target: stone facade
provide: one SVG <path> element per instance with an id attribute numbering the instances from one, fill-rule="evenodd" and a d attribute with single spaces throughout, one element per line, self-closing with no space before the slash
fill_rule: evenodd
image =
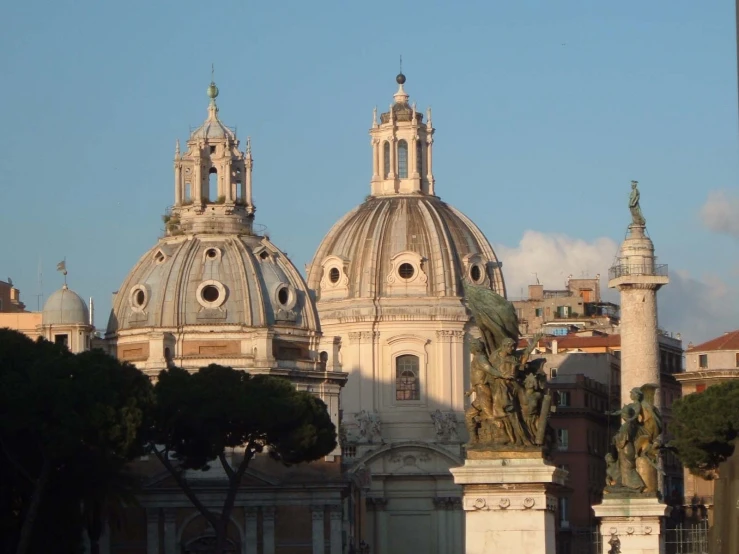
<path id="1" fill-rule="evenodd" d="M 373 163 L 369 197 L 335 224 L 321 243 L 308 269 L 308 285 L 315 292 L 324 338 L 321 349 L 327 353 L 327 363 L 339 367 L 350 376 L 341 394 L 342 422 L 342 457 L 348 474 L 366 470 L 372 477 L 368 497 L 368 542 L 375 553 L 400 554 L 413 550 L 439 554 L 456 553 L 463 550 L 462 518 L 459 487 L 454 485 L 449 469 L 462 464 L 462 443 L 467 439 L 463 424 L 470 357 L 466 339 L 472 330 L 463 299 L 463 282 L 478 284 L 505 295 L 501 265 L 487 239 L 472 221 L 437 197 L 432 168 L 433 128 L 428 111 L 426 118 L 409 103 L 404 88 L 405 76 L 399 75 L 399 87 L 389 111 L 374 119 L 370 132 Z"/>

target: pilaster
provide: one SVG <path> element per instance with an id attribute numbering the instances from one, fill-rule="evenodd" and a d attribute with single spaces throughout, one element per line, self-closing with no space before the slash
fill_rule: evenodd
<path id="1" fill-rule="evenodd" d="M 330 528 L 330 554 L 342 554 L 342 512 L 341 505 L 338 504 L 329 506 Z"/>
<path id="2" fill-rule="evenodd" d="M 263 520 L 263 524 L 262 528 L 263 532 L 263 554 L 275 554 L 275 506 L 266 506 L 262 508 Z"/>
<path id="3" fill-rule="evenodd" d="M 244 529 L 244 537 L 243 554 L 257 554 L 258 531 L 257 526 L 258 507 L 245 507 L 244 510 L 245 514 Z"/>
<path id="4" fill-rule="evenodd" d="M 311 506 L 312 522 L 312 554 L 324 554 L 325 547 L 324 526 L 325 507 L 322 505 Z"/>
<path id="5" fill-rule="evenodd" d="M 159 554 L 159 524 L 160 514 L 158 508 L 146 508 L 147 534 L 147 554 Z"/>
<path id="6" fill-rule="evenodd" d="M 176 512 L 176 509 L 164 509 L 164 554 L 177 554 L 178 550 L 177 545 Z"/>

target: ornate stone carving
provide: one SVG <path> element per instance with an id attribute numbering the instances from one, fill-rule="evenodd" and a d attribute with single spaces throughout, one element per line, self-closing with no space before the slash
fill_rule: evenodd
<path id="1" fill-rule="evenodd" d="M 444 442 L 455 442 L 459 440 L 457 429 L 457 424 L 456 415 L 452 412 L 443 413 L 438 409 L 433 412 L 430 415 L 435 428 L 436 436 L 437 441 Z"/>
<path id="2" fill-rule="evenodd" d="M 361 443 L 382 443 L 382 437 L 380 415 L 376 412 L 368 412 L 367 410 L 363 410 L 356 414 L 355 415 L 355 420 L 357 427 L 358 436 L 356 442 Z"/>
<path id="3" fill-rule="evenodd" d="M 384 498 L 374 497 L 366 497 L 366 505 L 368 510 L 380 511 L 384 511 L 387 506 L 388 500 Z"/>
<path id="4" fill-rule="evenodd" d="M 470 436 L 469 449 L 504 449 L 508 450 L 541 449 L 546 455 L 556 441 L 553 430 L 548 424 L 552 401 L 546 382 L 546 376 L 541 369 L 541 360 L 529 361 L 530 356 L 538 341 L 537 335 L 522 352 L 516 352 L 519 339 L 518 320 L 513 304 L 488 288 L 472 285 L 465 285 L 465 300 L 482 334 L 481 339 L 473 339 L 470 343 L 470 350 L 473 357 L 470 374 L 471 387 L 465 394 L 474 398 L 465 415 L 465 423 Z"/>
<path id="5" fill-rule="evenodd" d="M 610 413 L 610 415 L 620 415 L 623 422 L 617 433 L 613 437 L 610 451 L 606 455 L 606 487 L 604 492 L 631 495 L 647 494 L 656 495 L 658 483 L 657 474 L 661 471 L 658 466 L 658 452 L 661 447 L 660 438 L 662 430 L 662 420 L 660 412 L 653 404 L 657 386 L 649 384 L 632 390 L 630 394 L 632 402 L 621 409 Z"/>

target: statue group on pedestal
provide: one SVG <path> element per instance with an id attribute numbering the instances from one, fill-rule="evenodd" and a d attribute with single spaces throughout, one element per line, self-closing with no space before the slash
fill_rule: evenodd
<path id="1" fill-rule="evenodd" d="M 483 337 L 471 341 L 469 345 L 472 356 L 470 371 L 470 388 L 466 394 L 472 397 L 472 402 L 465 415 L 465 423 L 470 436 L 470 447 L 493 447 L 520 448 L 551 445 L 553 432 L 547 423 L 551 406 L 551 397 L 546 388 L 546 377 L 539 369 L 539 364 L 529 361 L 530 355 L 537 341 L 536 337 L 521 353 L 517 352 L 519 336 L 518 319 L 512 304 L 489 289 L 473 286 L 466 286 L 466 302 Z"/>
<path id="2" fill-rule="evenodd" d="M 631 390 L 630 395 L 632 402 L 608 415 L 620 415 L 623 422 L 613 438 L 610 450 L 606 457 L 607 471 L 605 492 L 656 493 L 658 486 L 658 454 L 662 429 L 662 420 L 659 411 L 654 405 L 654 395 L 657 385 L 646 385 Z"/>

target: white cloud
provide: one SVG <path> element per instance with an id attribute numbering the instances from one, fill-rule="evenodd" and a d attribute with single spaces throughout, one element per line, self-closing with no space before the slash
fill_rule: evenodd
<path id="1" fill-rule="evenodd" d="M 710 191 L 706 201 L 700 211 L 700 217 L 702 222 L 705 227 L 714 232 L 739 237 L 739 197 L 734 193 L 724 190 Z"/>
<path id="2" fill-rule="evenodd" d="M 548 289 L 564 289 L 568 275 L 575 277 L 601 275 L 601 294 L 606 300 L 618 303 L 618 295 L 616 291 L 607 288 L 607 273 L 614 260 L 619 244 L 609 238 L 601 237 L 590 242 L 563 235 L 554 235 L 528 230 L 524 234 L 519 244 L 513 248 L 502 245 L 495 246 L 496 253 L 503 264 L 503 271 L 509 298 L 526 297 L 528 285 L 536 282 L 536 277 Z M 685 346 L 690 341 L 698 343 L 720 335 L 726 331 L 739 328 L 739 289 L 729 285 L 717 275 L 710 274 L 697 278 L 682 270 L 671 270 L 670 275 L 670 284 L 660 290 L 658 297 L 660 326 L 668 331 L 681 333 Z"/>
<path id="3" fill-rule="evenodd" d="M 499 244 L 495 248 L 496 254 L 503 263 L 503 271 L 509 298 L 527 297 L 527 285 L 536 283 L 536 279 L 548 289 L 563 289 L 569 275 L 578 278 L 583 276 L 592 277 L 600 273 L 602 283 L 601 290 L 603 294 L 607 287 L 607 272 L 613 261 L 618 249 L 618 244 L 610 238 L 599 238 L 591 242 L 569 237 L 565 235 L 546 234 L 527 229 L 517 247 L 511 248 Z"/>

